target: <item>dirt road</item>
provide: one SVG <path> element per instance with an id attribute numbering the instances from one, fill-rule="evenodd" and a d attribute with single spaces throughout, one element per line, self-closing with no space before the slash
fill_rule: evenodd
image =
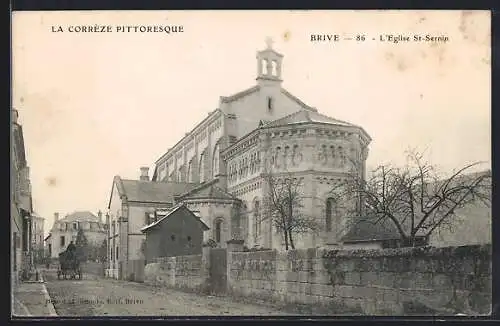
<path id="1" fill-rule="evenodd" d="M 263 305 L 254 305 L 235 302 L 229 298 L 222 297 L 204 296 L 170 289 L 158 288 L 144 284 L 100 278 L 86 274 L 83 280 L 58 280 L 52 272 L 45 275 L 46 285 L 52 301 L 59 316 L 219 316 L 223 315 L 252 316 L 288 315 L 288 313 Z"/>

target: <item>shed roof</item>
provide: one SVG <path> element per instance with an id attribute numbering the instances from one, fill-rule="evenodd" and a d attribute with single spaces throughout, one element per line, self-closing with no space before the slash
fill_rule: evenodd
<path id="1" fill-rule="evenodd" d="M 209 230 L 210 228 L 202 221 L 200 217 L 196 215 L 184 205 L 180 204 L 175 207 L 171 210 L 164 216 L 157 221 L 146 226 L 142 228 L 141 227 L 141 232 L 144 233 L 148 232 L 150 229 L 160 224 L 165 220 L 171 216 L 175 215 L 177 211 L 178 212 L 183 211 L 193 218 L 194 218 L 199 222 L 202 224 L 202 228 L 205 230 Z"/>

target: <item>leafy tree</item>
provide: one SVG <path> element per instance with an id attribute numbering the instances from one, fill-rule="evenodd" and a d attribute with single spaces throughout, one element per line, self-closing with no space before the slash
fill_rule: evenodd
<path id="1" fill-rule="evenodd" d="M 89 257 L 90 249 L 90 247 L 87 239 L 83 230 L 84 229 L 79 229 L 77 235 L 75 243 L 76 251 L 76 256 L 79 261 L 87 261 Z"/>
<path id="2" fill-rule="evenodd" d="M 407 154 L 407 164 L 402 167 L 396 167 L 389 164 L 378 165 L 367 179 L 364 174 L 355 164 L 343 183 L 335 190 L 342 201 L 354 198 L 359 201 L 359 205 L 347 212 L 347 218 L 354 224 L 361 221 L 368 221 L 372 223 L 392 226 L 399 233 L 403 246 L 415 246 L 420 238 L 428 239 L 430 235 L 442 228 L 451 228 L 457 220 L 456 210 L 481 202 L 487 205 L 491 204 L 491 171 L 480 173 L 467 173 L 482 162 L 477 162 L 464 166 L 445 178 L 436 172 L 436 168 L 431 164 L 425 161 L 423 155 L 414 150 L 409 150 Z"/>

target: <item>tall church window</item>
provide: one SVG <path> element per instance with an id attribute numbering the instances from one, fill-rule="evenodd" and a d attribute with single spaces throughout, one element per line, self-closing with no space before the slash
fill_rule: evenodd
<path id="1" fill-rule="evenodd" d="M 184 169 L 182 165 L 178 170 L 177 179 L 178 182 L 183 182 L 184 180 Z"/>
<path id="2" fill-rule="evenodd" d="M 199 173 L 200 178 L 200 182 L 204 182 L 205 180 L 205 152 L 203 152 L 200 156 Z"/>
<path id="3" fill-rule="evenodd" d="M 190 162 L 189 160 L 187 174 L 188 182 L 190 182 L 190 183 L 194 181 L 193 178 L 193 160 L 191 160 Z"/>
<path id="4" fill-rule="evenodd" d="M 261 227 L 260 208 L 260 203 L 258 199 L 257 198 L 254 202 L 254 225 L 255 237 L 260 236 L 261 232 Z"/>
<path id="5" fill-rule="evenodd" d="M 221 241 L 221 236 L 222 224 L 222 220 L 217 220 L 215 224 L 215 241 L 218 243 L 222 242 Z"/>
<path id="6" fill-rule="evenodd" d="M 272 74 L 273 76 L 277 76 L 277 63 L 274 59 L 272 62 Z"/>
<path id="7" fill-rule="evenodd" d="M 213 164 L 213 177 L 214 177 L 219 174 L 219 157 L 220 155 L 219 144 L 216 144 L 214 149 Z"/>
<path id="8" fill-rule="evenodd" d="M 273 109 L 273 98 L 271 97 L 267 97 L 267 103 L 268 111 L 272 111 Z"/>
<path id="9" fill-rule="evenodd" d="M 325 220 L 326 227 L 326 231 L 330 232 L 332 229 L 332 223 L 334 219 L 334 215 L 336 214 L 336 204 L 334 199 L 329 197 L 326 201 Z"/>
<path id="10" fill-rule="evenodd" d="M 279 168 L 280 166 L 280 159 L 281 151 L 281 147 L 277 147 L 276 149 L 274 162 L 275 166 L 275 167 Z"/>

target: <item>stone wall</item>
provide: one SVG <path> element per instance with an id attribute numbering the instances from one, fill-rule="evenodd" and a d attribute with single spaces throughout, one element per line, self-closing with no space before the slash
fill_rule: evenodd
<path id="1" fill-rule="evenodd" d="M 160 258 L 156 258 L 155 262 L 147 264 L 145 268 L 144 279 L 145 283 L 157 286 L 163 286 L 167 287 L 198 291 L 202 284 L 201 269 L 202 259 L 202 255 L 191 255 L 189 256 L 184 256 Z"/>
<path id="2" fill-rule="evenodd" d="M 491 303 L 491 246 L 465 246 L 441 248 L 333 251 L 327 251 L 316 249 L 298 250 L 281 253 L 274 251 L 248 252 L 231 252 L 229 262 L 228 289 L 235 295 L 257 297 L 261 299 L 270 298 L 277 301 L 323 307 L 332 314 L 350 314 L 354 313 L 374 315 L 442 314 L 447 315 L 456 313 L 481 314 L 489 312 Z"/>

